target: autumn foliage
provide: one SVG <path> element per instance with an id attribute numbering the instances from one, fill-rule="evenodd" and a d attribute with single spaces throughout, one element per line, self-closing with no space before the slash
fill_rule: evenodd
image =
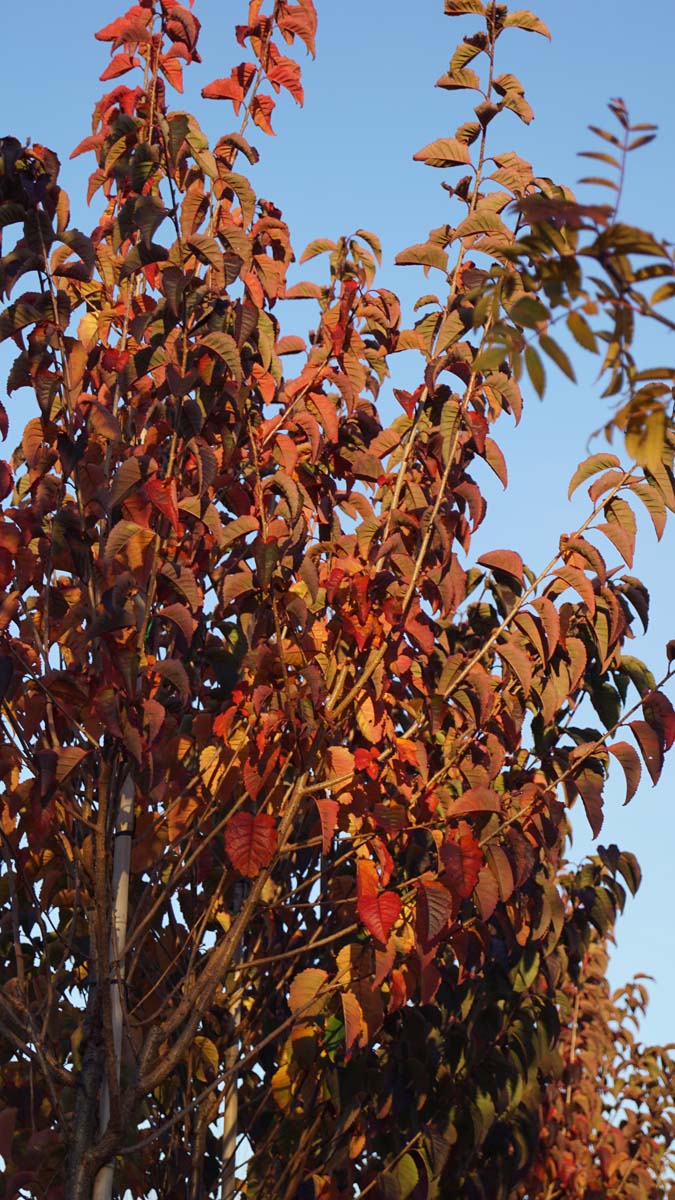
<path id="1" fill-rule="evenodd" d="M 672 1063 L 667 1050 L 644 1051 L 629 1026 L 646 1001 L 639 983 L 612 1000 L 605 979 L 607 940 L 639 873 L 634 858 L 610 845 L 573 874 L 564 863 L 570 808 L 577 803 L 599 835 L 607 776 L 621 774 L 630 801 L 643 774 L 655 784 L 675 735 L 675 713 L 663 687 L 629 647 L 648 617 L 648 591 L 632 573 L 638 510 L 647 511 L 659 538 L 675 502 L 672 369 L 635 360 L 635 325 L 668 319 L 675 269 L 670 245 L 619 220 L 620 189 L 627 157 L 654 134 L 612 101 L 612 130 L 596 130 L 596 201 L 584 204 L 503 145 L 509 121 L 533 118 L 523 85 L 508 71 L 510 37 L 549 32 L 534 14 L 484 0 L 444 0 L 461 40 L 438 83 L 466 121 L 414 155 L 442 173 L 453 216 L 396 258 L 433 276 L 407 324 L 396 295 L 376 285 L 381 243 L 370 230 L 312 242 L 299 262 L 324 256 L 324 283 L 302 281 L 281 209 L 256 197 L 249 175 L 282 88 L 302 104 L 301 57 L 317 50 L 314 0 L 252 0 L 235 30 L 244 60 L 201 90 L 221 107 L 224 135 L 211 147 L 194 116 L 173 106 L 187 67 L 200 64 L 198 10 L 171 0 L 142 0 L 95 35 L 112 51 L 90 131 L 73 153 L 93 156 L 87 198 L 100 214 L 91 236 L 72 228 L 55 152 L 6 137 L 0 142 L 1 338 L 15 350 L 6 391 L 34 397 L 33 414 L 0 472 L 0 624 L 2 907 L 0 1150 L 6 1166 L 0 1196 L 89 1200 L 112 1174 L 115 1196 L 334 1199 L 665 1197 L 672 1163 Z M 576 353 L 597 354 L 607 434 L 571 480 L 588 494 L 587 515 L 572 534 L 552 534 L 550 563 L 534 572 L 513 547 L 472 556 L 472 536 L 486 518 L 485 472 L 508 482 L 496 426 L 519 420 L 552 369 L 573 378 Z M 282 331 L 287 301 L 315 303 L 308 341 Z M 408 392 L 387 383 L 402 350 L 418 356 L 418 386 Z M 128 918 L 120 906 L 131 842 Z"/>

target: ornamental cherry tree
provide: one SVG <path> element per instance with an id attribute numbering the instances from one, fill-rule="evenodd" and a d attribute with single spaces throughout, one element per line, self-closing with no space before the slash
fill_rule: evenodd
<path id="1" fill-rule="evenodd" d="M 311 243 L 299 261 L 324 256 L 323 284 L 299 281 L 282 208 L 257 197 L 249 177 L 281 89 L 302 104 L 301 55 L 315 52 L 317 16 L 313 0 L 251 0 L 235 30 L 244 61 L 202 89 L 205 102 L 220 102 L 224 133 L 211 147 L 195 117 L 175 106 L 185 70 L 200 64 L 198 4 L 142 0 L 96 34 L 112 51 L 90 133 L 73 153 L 93 155 L 87 198 L 100 216 L 90 236 L 72 227 L 55 151 L 6 136 L 0 144 L 1 338 L 15 350 L 6 391 L 33 395 L 34 410 L 22 433 L 0 421 L 15 450 L 0 466 L 0 622 L 2 918 L 0 1141 L 7 1197 L 272 1197 L 276 1200 L 571 1195 L 566 1116 L 582 1109 L 593 1130 L 591 1174 L 610 1152 L 625 1196 L 647 1194 L 633 1143 L 654 1137 L 666 1167 L 668 1095 L 631 1134 L 604 1134 L 580 1100 L 574 1072 L 586 1034 L 574 1013 L 638 870 L 630 855 L 604 847 L 580 883 L 564 873 L 570 807 L 579 802 L 597 836 L 610 768 L 634 796 L 643 769 L 655 784 L 675 734 L 675 715 L 663 688 L 628 646 L 648 617 L 648 591 L 632 573 L 638 507 L 647 511 L 659 538 L 675 502 L 672 369 L 636 361 L 633 333 L 642 320 L 666 323 L 675 270 L 669 244 L 618 219 L 626 157 L 654 134 L 612 101 L 612 130 L 597 129 L 598 201 L 584 205 L 504 145 L 508 122 L 533 118 L 522 83 L 507 69 L 510 37 L 549 32 L 535 14 L 485 0 L 444 0 L 451 26 L 469 16 L 439 87 L 468 96 L 456 135 L 431 141 L 414 158 L 442 172 L 454 215 L 396 258 L 434 275 L 408 323 L 394 294 L 376 285 L 381 243 L 364 229 Z M 536 572 L 510 546 L 472 557 L 472 537 L 487 515 L 480 480 L 490 468 L 505 485 L 508 471 L 495 434 L 545 388 L 548 365 L 574 378 L 568 345 L 598 356 L 609 442 L 581 463 L 570 486 L 588 491 L 587 514 Z M 313 300 L 316 316 L 307 340 L 284 333 L 281 318 L 292 299 Z M 411 392 L 388 385 L 401 350 L 418 355 L 418 384 Z"/>

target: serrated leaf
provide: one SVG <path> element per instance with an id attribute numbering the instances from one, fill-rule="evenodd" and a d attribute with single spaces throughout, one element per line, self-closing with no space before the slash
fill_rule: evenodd
<path id="1" fill-rule="evenodd" d="M 468 146 L 459 140 L 451 138 L 441 138 L 427 145 L 413 155 L 413 159 L 435 168 L 446 168 L 454 166 L 471 164 L 471 158 Z"/>
<path id="2" fill-rule="evenodd" d="M 309 243 L 303 252 L 299 260 L 301 264 L 319 255 L 337 250 L 337 244 L 332 240 L 319 238 Z"/>
<path id="3" fill-rule="evenodd" d="M 645 721 L 631 721 L 630 727 L 635 737 L 642 755 L 647 770 L 654 786 L 658 782 L 663 768 L 663 751 L 661 738 L 653 728 Z"/>
<path id="4" fill-rule="evenodd" d="M 639 757 L 635 749 L 628 742 L 620 741 L 608 746 L 609 752 L 620 762 L 626 779 L 626 797 L 623 805 L 628 804 L 635 794 L 639 785 L 641 774 L 641 767 Z"/>
<path id="5" fill-rule="evenodd" d="M 434 267 L 447 273 L 448 257 L 447 253 L 438 243 L 428 242 L 427 243 L 415 244 L 398 253 L 395 259 L 395 265 L 420 265 L 427 268 Z"/>
<path id="6" fill-rule="evenodd" d="M 246 877 L 253 878 L 272 861 L 277 845 L 277 834 L 275 819 L 269 814 L 254 814 L 240 811 L 230 818 L 225 828 L 225 845 L 228 856 L 234 868 Z"/>
<path id="7" fill-rule="evenodd" d="M 289 1006 L 293 1015 L 303 1018 L 319 1014 L 326 1004 L 327 997 L 326 993 L 322 991 L 328 978 L 328 973 L 324 970 L 316 968 L 307 968 L 296 976 L 291 985 L 289 995 Z"/>
<path id="8" fill-rule="evenodd" d="M 195 349 L 205 348 L 210 350 L 218 356 L 227 366 L 236 380 L 241 379 L 242 371 L 238 347 L 233 337 L 224 332 L 215 331 L 205 335 L 195 344 Z"/>
<path id="9" fill-rule="evenodd" d="M 534 14 L 527 10 L 517 10 L 507 14 L 504 20 L 504 27 L 513 27 L 543 35 L 550 41 L 552 37 L 547 26 Z"/>
<path id="10" fill-rule="evenodd" d="M 453 900 L 451 894 L 443 884 L 437 881 L 429 879 L 422 879 L 418 886 L 418 904 L 422 919 L 423 931 L 423 941 L 427 944 L 431 943 L 446 927 L 453 914 Z"/>
<path id="11" fill-rule="evenodd" d="M 621 467 L 621 463 L 616 455 L 604 453 L 598 453 L 588 457 L 579 464 L 571 479 L 568 490 L 568 500 L 572 497 L 576 489 L 586 480 L 599 472 Z"/>
<path id="12" fill-rule="evenodd" d="M 486 212 L 472 214 L 460 223 L 455 230 L 453 240 L 464 237 L 474 236 L 483 233 L 492 233 L 509 234 L 508 229 L 496 213 Z"/>

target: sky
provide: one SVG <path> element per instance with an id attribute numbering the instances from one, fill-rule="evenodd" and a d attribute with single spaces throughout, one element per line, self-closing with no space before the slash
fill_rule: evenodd
<path id="1" fill-rule="evenodd" d="M 441 286 L 415 268 L 395 268 L 396 251 L 425 239 L 429 229 L 454 219 L 440 181 L 448 175 L 412 162 L 414 152 L 437 137 L 449 136 L 469 114 L 467 96 L 433 89 L 461 35 L 474 29 L 469 20 L 447 19 L 440 0 L 317 0 L 319 27 L 316 62 L 304 58 L 305 109 L 282 97 L 272 120 L 277 134 L 273 140 L 254 130 L 261 161 L 250 173 L 256 192 L 281 207 L 298 251 L 316 236 L 336 237 L 365 227 L 381 236 L 385 258 L 377 284 L 398 291 L 410 323 L 414 299 Z M 499 68 L 520 77 L 536 116 L 528 129 L 514 117 L 495 124 L 495 147 L 515 150 L 534 164 L 536 173 L 573 186 L 590 168 L 576 153 L 593 145 L 588 123 L 608 127 L 607 100 L 621 95 L 635 121 L 654 121 L 660 126 L 658 140 L 632 156 L 620 216 L 675 242 L 675 108 L 672 103 L 672 51 L 675 17 L 672 0 L 637 5 L 631 0 L 538 0 L 535 11 L 551 28 L 553 41 L 512 30 L 501 39 Z M 93 156 L 68 161 L 70 151 L 89 131 L 92 106 L 106 86 L 97 81 L 107 61 L 107 48 L 93 40 L 93 33 L 124 9 L 116 0 L 26 0 L 3 6 L 3 70 L 0 74 L 0 132 L 43 143 L 58 152 L 63 165 L 61 184 L 70 192 L 74 223 L 88 231 L 97 221 L 96 199 L 89 213 L 81 198 Z M 577 463 L 588 454 L 587 440 L 611 412 L 593 382 L 593 361 L 580 362 L 580 387 L 572 388 L 552 366 L 545 401 L 527 395 L 523 420 L 517 430 L 500 423 L 496 436 L 508 460 L 511 482 L 506 492 L 486 476 L 489 516 L 475 544 L 477 554 L 498 547 L 515 547 L 534 570 L 547 563 L 562 531 L 569 533 L 584 514 L 582 488 L 576 505 L 567 503 L 567 483 Z M 622 807 L 621 771 L 609 789 L 602 843 L 615 842 L 637 854 L 643 868 L 643 887 L 620 922 L 610 978 L 617 987 L 636 971 L 653 975 L 651 1007 L 641 1035 L 653 1043 L 675 1042 L 675 1018 L 670 998 L 675 988 L 675 958 L 669 896 L 675 846 L 675 754 L 656 789 L 644 781 L 629 808 Z M 201 102 L 198 90 L 244 57 L 232 43 L 232 26 L 246 18 L 246 0 L 195 0 L 194 12 L 202 22 L 202 67 L 190 69 L 194 81 L 172 105 L 195 112 L 211 141 L 234 127 L 229 104 Z M 643 521 L 634 571 L 653 593 L 650 634 L 630 648 L 659 675 L 665 666 L 664 643 L 675 635 L 672 598 L 675 519 L 660 545 Z M 672 334 L 644 337 L 645 363 L 672 363 L 675 353 Z M 11 405 L 10 447 L 33 412 L 24 392 Z M 395 385 L 416 384 L 414 355 L 399 355 Z M 287 332 L 299 332 L 312 315 L 303 304 L 289 305 Z M 575 819 L 574 860 L 592 847 L 582 819 Z M 295 267 L 295 280 L 310 276 L 309 268 Z M 0 396 L 7 357 L 0 355 Z M 588 187 L 578 194 L 597 201 Z"/>

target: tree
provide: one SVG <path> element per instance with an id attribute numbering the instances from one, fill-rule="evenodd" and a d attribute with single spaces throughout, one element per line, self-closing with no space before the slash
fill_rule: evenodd
<path id="1" fill-rule="evenodd" d="M 278 1198 L 477 1196 L 664 1195 L 671 1131 L 668 1051 L 645 1055 L 626 1039 L 626 1006 L 611 1007 L 601 967 L 616 911 L 638 882 L 633 857 L 608 846 L 574 878 L 563 864 L 569 808 L 579 799 L 597 836 L 610 763 L 624 770 L 629 801 L 644 767 L 654 783 L 675 735 L 674 709 L 646 665 L 625 650 L 637 618 L 646 627 L 649 594 L 632 572 L 637 505 L 645 506 L 659 538 L 675 502 L 672 370 L 635 361 L 636 318 L 672 324 L 662 308 L 675 291 L 669 245 L 618 220 L 626 156 L 654 135 L 613 101 L 614 131 L 598 130 L 613 202 L 584 204 L 492 141 L 503 121 L 533 114 L 502 53 L 508 29 L 548 35 L 534 14 L 479 0 L 445 0 L 449 18 L 473 17 L 439 87 L 470 93 L 470 119 L 414 156 L 447 176 L 458 216 L 396 259 L 434 273 L 444 294 L 421 296 L 413 328 L 403 327 L 398 298 L 375 285 L 380 242 L 369 230 L 310 244 L 300 261 L 327 254 L 325 284 L 288 281 L 294 251 L 279 208 L 257 198 L 243 169 L 258 158 L 250 132 L 270 133 L 275 92 L 304 99 L 296 47 L 315 53 L 316 12 L 312 0 L 253 0 L 236 36 L 247 58 L 201 94 L 232 104 L 240 126 L 210 147 L 194 116 L 171 108 L 167 89 L 181 90 L 183 65 L 198 63 L 199 18 L 176 0 L 143 0 L 96 34 L 112 50 L 91 132 L 74 152 L 96 155 L 87 198 L 104 198 L 92 236 L 71 228 L 55 152 L 2 139 L 0 225 L 12 239 L 1 260 L 0 338 L 17 346 L 7 390 L 30 389 L 38 405 L 10 462 L 2 463 L 0 658 L 4 950 L 0 1140 L 7 1196 L 268 1196 Z M 523 392 L 544 395 L 546 361 L 573 379 L 575 370 L 557 331 L 597 357 L 607 396 L 618 398 L 605 432 L 624 432 L 627 460 L 603 448 L 579 465 L 570 489 L 589 484 L 589 515 L 537 574 L 510 548 L 470 558 L 472 535 L 486 516 L 481 463 L 507 481 L 493 425 L 522 415 Z M 419 387 L 393 391 L 398 415 L 387 421 L 384 387 L 395 353 L 419 354 Z M 281 301 L 313 299 L 317 323 L 306 342 L 281 332 Z M 617 1105 L 593 1091 L 598 1066 Z M 599 994 L 597 1032 L 581 1004 Z"/>

